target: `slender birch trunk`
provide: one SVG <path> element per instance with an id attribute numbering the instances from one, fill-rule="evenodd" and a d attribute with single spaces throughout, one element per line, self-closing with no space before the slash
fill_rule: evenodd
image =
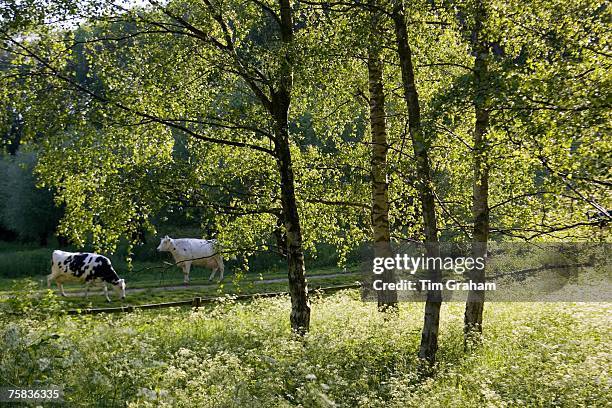
<path id="1" fill-rule="evenodd" d="M 383 68 L 380 45 L 381 38 L 380 25 L 380 13 L 372 10 L 370 21 L 370 41 L 368 55 L 369 104 L 370 110 L 371 144 L 371 179 L 372 205 L 371 216 L 373 236 L 374 257 L 393 257 L 390 240 L 387 155 L 388 148 L 386 122 L 385 103 L 385 98 L 383 86 Z M 379 310 L 383 311 L 397 307 L 397 291 L 385 290 L 377 293 Z M 395 282 L 395 274 L 393 270 L 386 270 L 381 277 L 384 282 Z"/>
<path id="2" fill-rule="evenodd" d="M 476 13 L 474 30 L 472 36 L 474 43 L 475 58 L 473 74 L 475 121 L 473 132 L 473 200 L 472 206 L 473 226 L 472 256 L 486 258 L 487 246 L 489 235 L 489 208 L 488 203 L 489 169 L 486 159 L 487 151 L 487 133 L 489 128 L 488 93 L 488 67 L 489 47 L 482 38 L 482 30 L 483 22 L 486 17 L 483 5 L 479 3 Z M 474 333 L 482 333 L 482 321 L 485 296 L 483 291 L 469 291 L 464 318 L 464 330 L 466 337 L 466 345 L 469 336 Z M 477 282 L 485 282 L 485 268 L 478 268 L 473 271 L 471 279 Z"/>
<path id="3" fill-rule="evenodd" d="M 419 97 L 415 82 L 415 77 L 411 51 L 408 38 L 403 2 L 399 0 L 394 7 L 392 15 L 395 31 L 397 50 L 400 62 L 404 97 L 408 112 L 409 122 L 409 131 L 415 155 L 415 161 L 417 176 L 417 187 L 422 207 L 426 253 L 428 257 L 440 257 L 434 194 L 429 153 L 429 143 L 423 131 L 420 114 Z M 435 362 L 435 358 L 438 346 L 439 317 L 441 306 L 441 292 L 436 290 L 430 290 L 427 294 L 424 317 L 424 322 L 419 352 L 419 357 L 431 363 Z M 436 269 L 429 271 L 430 282 L 441 282 L 440 270 Z"/>
<path id="4" fill-rule="evenodd" d="M 281 201 L 286 235 L 289 290 L 292 306 L 290 316 L 291 328 L 298 333 L 303 334 L 309 330 L 310 320 L 310 307 L 307 284 L 305 273 L 304 256 L 301 228 L 295 192 L 295 185 L 289 138 L 289 120 L 288 116 L 291 100 L 291 94 L 293 82 L 293 58 L 291 54 L 290 46 L 293 41 L 293 24 L 290 0 L 279 0 L 280 10 L 281 34 L 282 41 L 289 47 L 281 65 L 279 86 L 273 93 L 271 98 L 272 108 L 272 114 L 275 124 L 275 154 L 281 182 Z"/>

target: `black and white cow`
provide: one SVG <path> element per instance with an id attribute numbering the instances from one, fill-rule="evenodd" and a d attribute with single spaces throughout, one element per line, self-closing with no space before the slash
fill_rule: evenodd
<path id="1" fill-rule="evenodd" d="M 115 290 L 121 293 L 121 299 L 125 299 L 125 281 L 119 277 L 113 268 L 110 261 L 107 257 L 93 253 L 74 253 L 57 250 L 52 253 L 52 263 L 51 274 L 47 277 L 48 287 L 51 288 L 51 281 L 55 281 L 63 296 L 66 296 L 63 287 L 63 283 L 67 281 L 76 281 L 85 283 L 86 287 L 86 297 L 87 297 L 90 285 L 95 284 L 102 283 L 107 301 L 110 302 L 108 291 L 107 284 L 112 284 Z"/>

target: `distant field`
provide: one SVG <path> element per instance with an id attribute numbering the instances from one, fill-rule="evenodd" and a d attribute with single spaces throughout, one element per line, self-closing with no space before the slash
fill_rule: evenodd
<path id="1" fill-rule="evenodd" d="M 140 248 L 140 255 L 132 261 L 131 270 L 123 257 L 118 255 L 110 256 L 115 269 L 122 278 L 126 279 L 129 288 L 183 285 L 183 274 L 180 268 L 172 264 L 173 260 L 169 253 L 156 253 L 155 248 L 155 243 L 150 243 L 144 248 Z M 28 278 L 38 283 L 40 289 L 46 288 L 46 278 L 50 271 L 50 261 L 53 247 L 42 248 L 34 244 L 28 244 L 0 241 L 0 292 L 9 290 L 15 279 Z M 281 258 L 271 254 L 264 257 L 255 258 L 249 262 L 256 266 L 251 266 L 250 270 L 245 274 L 239 262 L 232 260 L 225 260 L 225 276 L 224 283 L 253 281 L 263 279 L 282 278 L 286 277 L 285 261 Z M 342 272 L 331 259 L 324 258 L 313 260 L 307 258 L 307 272 L 309 276 Z M 195 285 L 208 284 L 211 271 L 200 267 L 192 267 L 190 275 L 190 282 Z M 67 291 L 74 290 L 81 290 L 79 285 L 65 284 Z M 355 272 L 357 267 L 347 268 Z"/>

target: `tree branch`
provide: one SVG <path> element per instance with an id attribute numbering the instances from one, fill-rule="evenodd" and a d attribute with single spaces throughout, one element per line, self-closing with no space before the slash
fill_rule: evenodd
<path id="1" fill-rule="evenodd" d="M 274 155 L 273 150 L 261 146 L 243 142 L 214 138 L 202 135 L 184 126 L 148 113 L 137 110 L 118 102 L 111 100 L 96 93 L 69 77 L 63 74 L 44 59 L 24 45 L 10 37 L 4 30 L 2 34 L 12 43 L 21 49 L 27 52 L 29 56 L 51 71 L 55 77 L 69 84 L 78 90 L 90 96 L 99 102 L 112 105 L 126 112 L 133 114 L 142 118 L 180 130 L 193 137 L 202 141 L 231 146 L 248 148 Z"/>

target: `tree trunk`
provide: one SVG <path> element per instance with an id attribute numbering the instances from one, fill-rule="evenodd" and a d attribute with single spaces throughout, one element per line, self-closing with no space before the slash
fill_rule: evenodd
<path id="1" fill-rule="evenodd" d="M 371 219 L 372 225 L 374 257 L 393 257 L 390 242 L 389 211 L 387 165 L 387 154 L 388 150 L 386 126 L 385 99 L 383 84 L 383 67 L 380 55 L 380 44 L 381 40 L 380 25 L 380 12 L 372 12 L 370 22 L 370 41 L 368 55 L 369 102 L 370 112 L 371 142 L 371 182 L 372 202 Z M 377 291 L 379 310 L 384 311 L 397 307 L 397 292 L 393 290 Z M 385 282 L 395 282 L 395 274 L 393 270 L 386 270 L 380 278 Z"/>
<path id="2" fill-rule="evenodd" d="M 479 4 L 476 12 L 474 29 L 472 36 L 474 43 L 475 57 L 473 77 L 475 120 L 473 135 L 473 200 L 472 207 L 473 223 L 472 256 L 476 258 L 481 257 L 486 258 L 489 229 L 488 186 L 489 168 L 486 160 L 487 148 L 487 135 L 489 124 L 487 77 L 488 73 L 488 46 L 482 38 L 482 23 L 485 17 L 483 6 Z M 473 333 L 482 334 L 482 320 L 484 304 L 484 291 L 469 291 L 464 318 L 464 328 L 466 344 L 469 337 L 477 338 Z M 485 272 L 484 268 L 473 269 L 470 279 L 477 282 L 485 282 Z"/>
<path id="3" fill-rule="evenodd" d="M 290 317 L 292 329 L 301 334 L 309 330 L 310 316 L 310 307 L 308 296 L 307 282 L 305 276 L 305 271 L 301 229 L 295 193 L 293 173 L 287 128 L 286 124 L 278 130 L 282 133 L 277 135 L 276 145 L 277 161 L 281 182 L 281 198 L 286 236 L 289 290 L 292 306 Z"/>
<path id="4" fill-rule="evenodd" d="M 287 257 L 287 243 L 286 234 L 284 230 L 284 219 L 281 213 L 278 215 L 276 226 L 273 233 L 276 243 L 278 254 L 283 257 Z"/>
<path id="5" fill-rule="evenodd" d="M 288 118 L 293 80 L 293 60 L 291 46 L 293 39 L 293 27 L 291 6 L 289 0 L 280 0 L 281 39 L 287 46 L 286 55 L 282 59 L 278 89 L 273 92 L 271 100 L 272 104 L 272 113 L 275 124 L 274 134 L 275 148 L 275 154 L 281 182 L 281 199 L 286 237 L 287 252 L 289 291 L 292 305 L 290 320 L 292 329 L 301 335 L 309 330 L 310 318 L 310 308 L 305 270 L 301 228 L 295 193 L 295 186 L 290 147 L 289 137 Z"/>
<path id="6" fill-rule="evenodd" d="M 427 257 L 439 257 L 440 255 L 435 207 L 435 200 L 431 175 L 429 152 L 429 143 L 423 132 L 420 115 L 419 98 L 415 83 L 411 51 L 408 41 L 407 28 L 404 13 L 404 7 L 402 2 L 398 1 L 394 8 L 392 16 L 394 23 L 397 47 L 401 70 L 404 98 L 407 106 L 409 122 L 409 132 L 414 150 L 417 180 L 417 187 L 420 198 L 423 216 L 426 253 Z M 419 353 L 419 357 L 431 363 L 435 362 L 435 357 L 438 345 L 439 317 L 441 306 L 441 292 L 437 290 L 428 290 L 425 307 L 424 322 Z M 440 271 L 435 268 L 429 272 L 428 279 L 435 284 L 441 281 Z"/>

